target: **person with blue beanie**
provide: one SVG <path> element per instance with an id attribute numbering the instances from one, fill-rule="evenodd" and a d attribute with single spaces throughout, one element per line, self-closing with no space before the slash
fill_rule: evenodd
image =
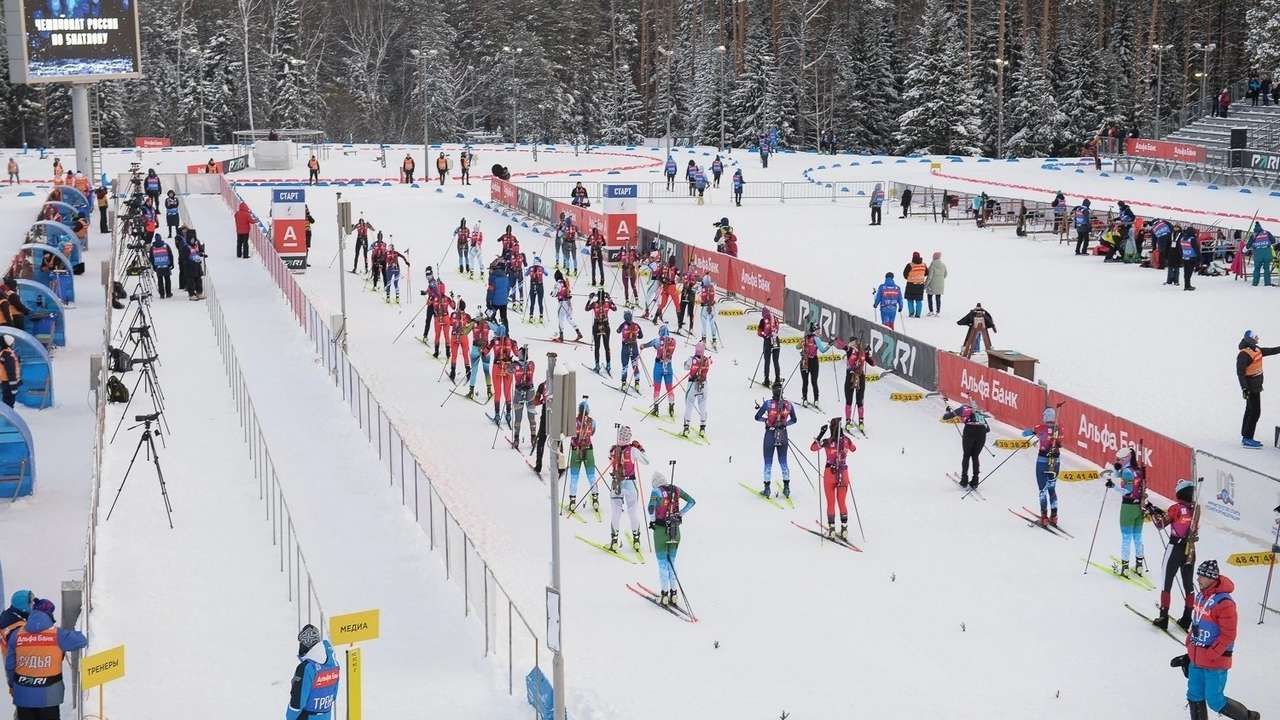
<path id="1" fill-rule="evenodd" d="M 5 643 L 6 639 L 11 632 L 26 621 L 33 607 L 36 598 L 30 589 L 21 589 L 12 594 L 10 606 L 0 613 L 0 656 L 4 655 L 7 651 Z"/>
<path id="2" fill-rule="evenodd" d="M 894 274 L 890 272 L 885 274 L 885 280 L 876 290 L 872 307 L 880 309 L 880 322 L 890 329 L 894 329 L 894 323 L 897 313 L 903 310 L 902 290 L 894 281 Z"/>

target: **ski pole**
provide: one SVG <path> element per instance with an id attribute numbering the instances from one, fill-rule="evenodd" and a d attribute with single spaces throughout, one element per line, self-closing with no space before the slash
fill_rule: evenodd
<path id="1" fill-rule="evenodd" d="M 817 493 L 816 487 L 812 479 L 809 475 L 807 471 L 801 464 L 798 468 L 806 479 L 806 480 L 810 485 L 811 489 Z M 788 442 L 794 449 L 794 443 L 793 445 L 788 437 Z M 808 462 L 807 456 L 805 458 L 806 462 Z M 803 455 L 802 453 L 799 453 L 797 448 L 797 453 Z"/>
<path id="2" fill-rule="evenodd" d="M 569 514 L 576 512 L 577 508 L 584 504 L 587 498 L 592 492 L 598 483 L 600 478 L 609 472 L 612 466 L 612 457 L 602 470 L 596 472 L 596 476 L 581 499 L 577 501 L 573 507 L 569 509 Z"/>
<path id="3" fill-rule="evenodd" d="M 783 390 L 785 390 L 794 376 L 796 371 L 799 369 L 803 361 L 803 357 L 801 360 L 798 360 L 796 365 L 791 372 L 787 379 L 783 384 Z"/>
<path id="4" fill-rule="evenodd" d="M 642 502 L 645 495 L 643 478 L 641 474 L 637 472 L 637 481 L 639 485 L 640 492 L 638 500 Z M 651 535 L 646 527 L 645 532 L 646 541 L 650 554 L 654 552 Z"/>
<path id="5" fill-rule="evenodd" d="M 410 319 L 393 340 L 393 344 L 399 340 L 404 333 L 416 320 L 416 319 L 429 304 L 428 300 Z"/>
<path id="6" fill-rule="evenodd" d="M 1083 574 L 1087 574 L 1095 542 L 1101 519 L 1105 506 L 1105 502 L 1110 490 L 1104 486 L 1104 491 L 1102 501 L 1100 505 L 1099 512 L 1089 549 L 1085 562 Z"/>
<path id="7" fill-rule="evenodd" d="M 1010 459 L 1022 451 L 1026 447 L 1022 447 L 1010 452 L 1008 456 L 997 465 L 991 472 L 987 474 L 987 478 L 983 482 L 984 484 L 989 481 L 992 475 Z M 968 495 L 976 491 L 976 485 L 974 485 L 961 496 L 961 499 L 967 498 Z"/>
<path id="8" fill-rule="evenodd" d="M 818 467 L 814 464 L 800 448 L 788 437 L 788 442 L 792 448 L 807 464 L 814 469 L 815 473 L 822 474 Z"/>
<path id="9" fill-rule="evenodd" d="M 755 386 L 758 373 L 765 356 L 763 351 L 760 356 L 756 367 L 749 381 L 748 388 L 751 388 Z"/>
<path id="10" fill-rule="evenodd" d="M 696 620 L 696 616 L 693 611 L 675 568 L 674 558 L 668 550 L 668 556 L 667 561 L 681 594 L 685 597 L 685 607 L 690 617 Z M 671 483 L 672 487 L 676 487 L 674 482 L 676 466 L 676 461 L 673 459 L 668 462 L 671 469 Z M 679 503 L 679 496 L 677 492 L 676 502 Z M 672 544 L 669 536 L 668 538 L 668 545 Z"/>
<path id="11" fill-rule="evenodd" d="M 674 395 L 675 389 L 679 387 L 688 378 L 690 373 L 686 373 L 664 394 L 670 403 L 674 404 Z M 653 401 L 652 406 L 655 411 L 661 400 L 661 395 Z M 651 412 L 646 414 L 642 417 L 641 424 L 651 415 L 656 416 L 656 412 Z"/>
<path id="12" fill-rule="evenodd" d="M 862 540 L 865 544 L 866 540 L 865 533 L 860 519 L 860 515 L 856 501 L 856 496 L 854 495 L 850 482 L 849 491 L 850 499 L 854 509 L 855 517 L 857 520 Z"/>
<path id="13" fill-rule="evenodd" d="M 1267 579 L 1261 604 L 1260 614 L 1258 624 L 1264 624 L 1265 613 L 1268 608 L 1267 604 L 1269 600 L 1269 596 L 1275 567 L 1275 553 L 1280 551 L 1280 522 L 1277 522 L 1277 527 L 1275 539 L 1273 543 L 1271 561 L 1269 564 Z M 1280 506 L 1277 506 L 1274 511 L 1280 515 Z"/>

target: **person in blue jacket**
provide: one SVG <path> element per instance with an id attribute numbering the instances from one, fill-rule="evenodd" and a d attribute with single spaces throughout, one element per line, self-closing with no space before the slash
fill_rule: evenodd
<path id="1" fill-rule="evenodd" d="M 19 719 L 57 720 L 64 695 L 62 668 L 66 653 L 77 651 L 87 646 L 87 638 L 75 629 L 59 629 L 53 621 L 54 604 L 48 599 L 38 599 L 34 604 L 25 624 L 10 630 L 5 640 L 6 652 L 4 657 L 6 678 L 13 703 Z"/>
<path id="2" fill-rule="evenodd" d="M 486 290 L 486 305 L 491 314 L 499 318 L 502 326 L 509 326 L 507 311 L 507 307 L 510 289 L 510 278 L 505 260 L 500 256 L 490 265 Z"/>
<path id="3" fill-rule="evenodd" d="M 737 168 L 732 177 L 732 183 L 735 205 L 740 207 L 741 203 L 744 186 L 744 180 L 741 168 Z"/>
<path id="4" fill-rule="evenodd" d="M 7 637 L 12 631 L 25 622 L 33 608 L 36 599 L 31 590 L 21 589 L 12 594 L 10 606 L 0 613 L 0 647 L 6 641 Z"/>
<path id="5" fill-rule="evenodd" d="M 724 168 L 724 164 L 719 155 L 717 155 L 711 164 L 711 169 L 713 177 L 713 187 L 718 188 Z"/>
<path id="6" fill-rule="evenodd" d="M 319 629 L 308 623 L 298 634 L 299 648 L 298 653 L 299 663 L 292 678 L 289 704 L 285 714 L 286 720 L 330 720 L 337 698 L 341 671 L 329 641 L 321 639 Z"/>
<path id="7" fill-rule="evenodd" d="M 705 191 L 707 187 L 707 179 L 704 171 L 700 166 L 696 166 L 693 170 L 693 182 L 696 193 L 697 200 L 697 204 L 702 205 L 704 202 Z"/>
<path id="8" fill-rule="evenodd" d="M 674 190 L 674 183 L 678 168 L 676 162 L 672 156 L 668 155 L 665 162 L 664 169 L 667 185 L 667 190 L 672 191 Z"/>
<path id="9" fill-rule="evenodd" d="M 883 324 L 890 329 L 894 329 L 894 323 L 897 313 L 903 309 L 902 290 L 895 284 L 893 272 L 885 274 L 885 280 L 876 290 L 873 307 L 880 309 L 880 319 Z"/>
<path id="10" fill-rule="evenodd" d="M 759 151 L 762 167 L 767 169 L 770 153 L 770 149 L 768 141 L 766 137 L 762 134 L 759 145 Z"/>
<path id="11" fill-rule="evenodd" d="M 180 222 L 179 217 L 179 200 L 176 195 L 174 190 L 169 190 L 164 200 L 164 204 L 168 237 L 172 237 L 174 232 L 178 227 Z"/>
<path id="12" fill-rule="evenodd" d="M 171 281 L 171 276 L 174 260 L 172 249 L 157 231 L 153 236 L 153 241 L 149 250 L 150 261 L 156 276 L 157 292 L 161 298 L 172 298 Z"/>
<path id="13" fill-rule="evenodd" d="M 763 488 L 761 495 L 771 497 L 771 479 L 773 459 L 776 452 L 782 473 L 783 485 L 782 496 L 789 498 L 790 494 L 789 489 L 790 476 L 788 462 L 789 437 L 787 428 L 796 423 L 797 417 L 793 404 L 783 398 L 783 387 L 781 381 L 775 381 L 772 387 L 772 398 L 762 404 L 755 415 L 756 421 L 765 423 L 765 431 L 762 439 L 763 461 Z"/>
<path id="14" fill-rule="evenodd" d="M 870 225 L 878 225 L 882 224 L 882 206 L 885 198 L 885 194 L 880 183 L 876 183 L 873 190 L 870 198 L 871 218 Z"/>
<path id="15" fill-rule="evenodd" d="M 1072 210 L 1072 222 L 1077 234 L 1077 240 L 1074 255 L 1088 255 L 1089 236 L 1092 228 L 1092 219 L 1089 199 L 1085 198 L 1080 205 Z"/>

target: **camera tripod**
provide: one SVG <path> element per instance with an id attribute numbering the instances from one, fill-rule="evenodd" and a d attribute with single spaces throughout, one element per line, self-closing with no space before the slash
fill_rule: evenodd
<path id="1" fill-rule="evenodd" d="M 148 358 L 143 358 L 136 360 L 143 366 L 138 378 L 131 390 L 129 400 L 126 404 L 116 428 L 113 432 L 110 442 L 114 441 L 125 419 L 128 415 L 128 411 L 133 399 L 137 396 L 138 387 L 145 381 L 147 391 L 152 400 L 153 406 L 152 418 L 158 418 L 163 425 L 166 433 L 172 433 L 164 416 L 164 396 L 153 366 L 155 356 Z"/>
<path id="2" fill-rule="evenodd" d="M 172 508 L 159 459 L 152 435 L 159 435 L 159 430 L 153 431 L 150 424 L 160 416 L 157 412 L 149 415 L 135 416 L 135 421 L 141 423 L 130 428 L 132 430 L 142 426 L 144 429 L 111 505 L 106 519 L 109 520 L 123 490 L 128 477 L 139 453 L 145 444 L 147 448 L 147 454 L 146 458 L 154 464 L 161 493 L 166 511 L 170 529 L 174 527 L 172 521 Z"/>
<path id="3" fill-rule="evenodd" d="M 150 289 L 143 289 L 141 281 L 128 298 L 129 304 L 120 312 L 121 319 L 115 330 L 115 334 L 119 335 L 126 326 L 130 328 L 130 332 L 136 332 L 136 328 L 145 328 L 154 331 L 154 324 L 150 307 L 152 294 Z M 136 304 L 134 311 L 130 316 L 129 307 Z"/>

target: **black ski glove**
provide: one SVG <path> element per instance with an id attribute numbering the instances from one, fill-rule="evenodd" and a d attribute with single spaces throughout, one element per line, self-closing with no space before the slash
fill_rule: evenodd
<path id="1" fill-rule="evenodd" d="M 818 434 L 815 439 L 815 441 L 820 442 L 827 432 L 828 430 L 828 426 L 824 424 L 821 428 Z"/>
<path id="2" fill-rule="evenodd" d="M 1175 657 L 1170 660 L 1170 667 L 1181 668 L 1184 678 L 1189 676 L 1189 669 L 1190 662 L 1188 654 L 1184 654 L 1179 656 Z"/>
<path id="3" fill-rule="evenodd" d="M 1115 483 L 1109 478 L 1105 481 L 1105 486 L 1109 489 L 1113 488 L 1115 487 Z"/>

